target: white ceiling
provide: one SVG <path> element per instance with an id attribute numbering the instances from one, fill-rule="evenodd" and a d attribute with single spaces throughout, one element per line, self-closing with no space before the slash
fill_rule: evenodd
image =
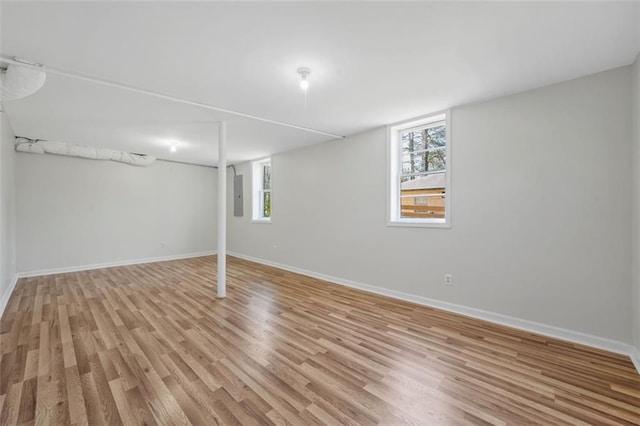
<path id="1" fill-rule="evenodd" d="M 639 49 L 639 2 L 532 2 L 452 2 L 372 3 L 358 2 L 214 3 L 206 2 L 64 3 L 1 2 L 0 52 L 6 56 L 18 56 L 56 67 L 269 118 L 338 134 L 347 135 L 454 106 L 525 90 L 633 63 Z M 49 74 L 45 87 L 30 97 L 4 104 L 16 135 L 121 149 L 194 163 L 211 164 L 217 163 L 217 119 L 229 121 L 229 161 L 237 163 L 331 138 L 213 112 Z M 295 70 L 302 65 L 312 68 L 307 110 Z M 179 141 L 176 154 L 169 154 L 170 139 Z"/>

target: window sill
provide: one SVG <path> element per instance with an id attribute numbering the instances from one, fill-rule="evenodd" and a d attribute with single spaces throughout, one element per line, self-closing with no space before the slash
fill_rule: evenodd
<path id="1" fill-rule="evenodd" d="M 401 227 L 424 228 L 451 228 L 451 224 L 442 220 L 433 219 L 428 221 L 421 220 L 411 221 L 413 220 L 390 221 L 387 222 L 387 226 L 392 227 Z"/>
<path id="2" fill-rule="evenodd" d="M 252 219 L 252 222 L 255 223 L 266 224 L 270 224 L 271 222 L 271 220 L 269 219 Z"/>

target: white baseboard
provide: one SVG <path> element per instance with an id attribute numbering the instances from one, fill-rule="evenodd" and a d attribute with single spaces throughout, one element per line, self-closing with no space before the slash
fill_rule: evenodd
<path id="1" fill-rule="evenodd" d="M 58 268 L 16 273 L 18 278 L 36 277 L 39 276 L 66 273 L 75 272 L 98 269 L 147 263 L 161 262 L 166 261 L 200 257 L 213 255 L 217 254 L 217 251 L 209 251 L 175 255 L 163 256 L 159 257 L 120 261 L 102 263 Z"/>
<path id="2" fill-rule="evenodd" d="M 0 300 L 0 317 L 1 319 L 3 315 L 9 300 L 11 296 L 19 278 L 15 273 L 9 286 L 5 292 L 5 293 L 1 295 Z"/>
<path id="3" fill-rule="evenodd" d="M 327 275 L 287 265 L 234 252 L 227 252 L 231 256 L 293 272 L 345 286 L 406 301 L 435 308 L 522 330 L 616 353 L 626 355 L 631 357 L 640 375 L 640 358 L 636 352 L 636 361 L 632 355 L 633 347 L 628 344 L 584 333 L 569 330 L 553 326 L 474 308 L 392 290 Z"/>
<path id="4" fill-rule="evenodd" d="M 634 347 L 633 347 L 630 354 L 630 358 L 639 374 L 640 374 L 640 348 Z"/>

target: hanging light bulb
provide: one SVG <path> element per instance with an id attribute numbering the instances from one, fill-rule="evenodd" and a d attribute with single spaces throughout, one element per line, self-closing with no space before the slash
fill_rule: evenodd
<path id="1" fill-rule="evenodd" d="M 302 90 L 307 91 L 309 87 L 309 83 L 308 78 L 307 78 L 311 71 L 308 67 L 302 67 L 297 69 L 298 74 L 301 76 L 300 87 Z"/>

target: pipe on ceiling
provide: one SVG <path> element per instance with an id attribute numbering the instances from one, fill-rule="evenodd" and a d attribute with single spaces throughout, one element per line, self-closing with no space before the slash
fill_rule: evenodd
<path id="1" fill-rule="evenodd" d="M 148 166 L 155 162 L 156 158 L 152 156 L 102 148 L 98 148 L 62 142 L 40 140 L 36 140 L 22 137 L 16 137 L 15 150 L 21 152 L 40 154 L 50 154 L 68 156 L 89 159 L 113 161 L 138 166 Z"/>

